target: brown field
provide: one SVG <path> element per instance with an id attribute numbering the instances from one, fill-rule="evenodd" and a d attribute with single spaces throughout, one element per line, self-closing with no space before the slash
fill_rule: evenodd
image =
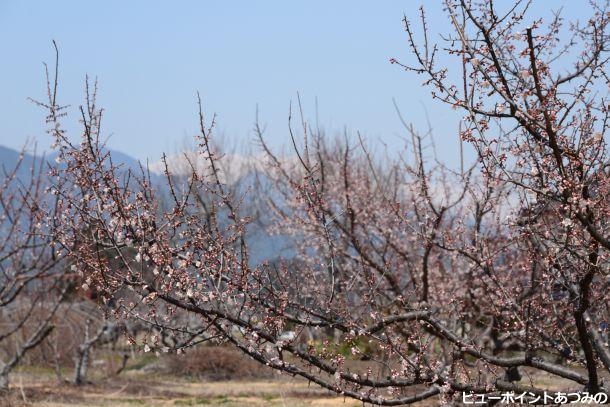
<path id="1" fill-rule="evenodd" d="M 202 352 L 197 359 L 193 353 L 190 358 L 176 359 L 166 357 L 159 359 L 146 355 L 137 356 L 129 362 L 125 371 L 118 376 L 110 374 L 99 368 L 92 370 L 90 377 L 91 383 L 81 386 L 72 385 L 66 380 L 60 385 L 55 372 L 52 368 L 31 365 L 18 368 L 11 377 L 11 389 L 9 394 L 0 400 L 0 407 L 27 406 L 122 406 L 220 406 L 227 407 L 248 406 L 295 407 L 318 406 L 335 406 L 352 407 L 363 406 L 362 402 L 340 397 L 302 379 L 274 373 L 269 370 L 255 370 L 243 356 L 228 354 L 220 359 L 224 368 L 235 365 L 239 362 L 241 371 L 232 371 L 230 377 L 222 376 L 220 380 L 202 376 L 178 374 L 188 370 L 189 366 L 204 356 L 211 361 L 210 353 Z M 558 381 L 543 374 L 525 371 L 521 383 L 525 385 L 537 385 L 556 390 L 570 386 L 569 382 Z M 432 398 L 423 402 L 415 403 L 416 407 L 439 406 L 438 398 Z M 159 365 L 159 360 L 167 369 L 163 371 L 149 371 L 150 367 Z M 70 378 L 71 369 L 65 368 L 60 371 L 64 379 Z M 217 370 L 214 377 L 220 377 Z"/>
<path id="2" fill-rule="evenodd" d="M 52 370 L 25 367 L 13 376 L 10 394 L 4 400 L 0 400 L 0 407 L 27 406 L 84 406 L 88 407 L 101 406 L 221 406 L 226 407 L 251 406 L 292 407 L 323 406 L 361 407 L 364 403 L 336 396 L 332 393 L 300 379 L 282 376 L 264 379 L 211 381 L 204 379 L 190 379 L 168 375 L 148 374 L 135 370 L 128 371 L 118 377 L 97 379 L 91 384 L 78 387 L 67 383 L 59 386 Z M 439 406 L 438 400 L 433 398 L 424 402 L 416 403 L 415 407 Z M 548 382 L 544 377 L 538 377 L 537 383 L 558 389 L 557 383 Z"/>
<path id="3" fill-rule="evenodd" d="M 304 406 L 362 406 L 362 403 L 337 397 L 330 393 L 300 380 L 292 379 L 282 379 L 219 381 L 189 380 L 173 377 L 158 376 L 151 378 L 141 374 L 133 374 L 129 373 L 122 377 L 103 380 L 96 383 L 78 387 L 69 384 L 59 385 L 53 377 L 46 374 L 23 372 L 14 376 L 11 394 L 0 404 L 4 406 L 158 406 Z"/>
<path id="4" fill-rule="evenodd" d="M 73 373 L 73 362 L 67 353 L 62 359 L 59 368 L 48 362 L 43 353 L 32 352 L 25 363 L 11 374 L 9 395 L 0 396 L 0 407 L 29 406 L 219 406 L 227 407 L 248 406 L 273 406 L 299 407 L 314 406 L 337 406 L 350 407 L 363 406 L 362 402 L 341 397 L 303 379 L 280 374 L 253 361 L 234 349 L 222 346 L 201 346 L 190 350 L 186 355 L 163 354 L 158 357 L 152 354 L 133 353 L 121 374 L 116 374 L 120 359 L 118 353 L 103 347 L 95 350 L 88 376 L 88 384 L 77 386 L 70 383 Z M 439 404 L 435 398 L 416 406 L 434 406 Z M 350 364 L 358 364 L 358 361 L 349 361 Z"/>

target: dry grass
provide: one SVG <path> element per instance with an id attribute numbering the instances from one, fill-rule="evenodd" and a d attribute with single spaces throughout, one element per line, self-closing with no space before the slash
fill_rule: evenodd
<path id="1" fill-rule="evenodd" d="M 204 374 L 196 369 L 188 375 L 177 374 L 174 364 L 182 360 L 186 365 L 190 359 L 170 359 L 170 368 L 154 374 L 144 368 L 155 364 L 158 359 L 143 355 L 131 360 L 127 370 L 119 376 L 92 375 L 93 384 L 78 387 L 68 384 L 58 385 L 53 369 L 38 367 L 22 367 L 13 375 L 10 394 L 0 401 L 0 407 L 27 406 L 219 406 L 227 407 L 250 406 L 292 407 L 325 406 L 357 407 L 363 403 L 340 397 L 315 385 L 310 385 L 304 380 L 266 372 L 264 378 L 242 375 L 250 369 L 236 370 L 237 374 L 229 380 L 221 379 L 216 374 Z M 569 387 L 572 383 L 560 381 L 538 372 L 524 371 L 522 385 L 540 385 L 552 389 Z M 211 359 L 211 368 L 216 369 L 220 360 L 231 364 L 240 360 L 220 353 L 216 359 L 206 352 L 196 355 L 200 362 L 208 355 Z M 437 397 L 415 404 L 419 407 L 439 406 Z"/>
<path id="2" fill-rule="evenodd" d="M 272 377 L 274 373 L 272 369 L 258 363 L 241 352 L 227 346 L 200 346 L 186 352 L 186 354 L 178 355 L 167 355 L 167 373 L 176 376 L 212 380 L 225 380 L 264 379 Z"/>
<path id="3" fill-rule="evenodd" d="M 336 397 L 332 394 L 299 380 L 278 378 L 272 380 L 193 382 L 169 376 L 159 376 L 151 378 L 141 374 L 130 373 L 121 378 L 109 379 L 95 384 L 78 387 L 67 384 L 59 386 L 51 377 L 41 377 L 27 372 L 15 376 L 11 393 L 0 405 L 5 406 L 85 406 L 223 406 L 227 407 L 240 406 L 293 406 L 297 407 L 314 406 L 361 406 L 361 403 Z"/>

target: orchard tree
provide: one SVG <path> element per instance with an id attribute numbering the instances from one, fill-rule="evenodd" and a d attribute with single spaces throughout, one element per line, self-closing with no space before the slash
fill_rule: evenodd
<path id="1" fill-rule="evenodd" d="M 61 109 L 56 101 L 56 86 L 49 86 L 48 119 L 62 166 L 57 168 L 59 243 L 63 246 L 84 279 L 84 289 L 95 288 L 105 303 L 116 301 L 116 317 L 135 318 L 182 338 L 179 346 L 167 346 L 154 332 L 138 342 L 144 351 L 170 351 L 209 339 L 231 343 L 254 359 L 286 374 L 299 376 L 344 396 L 379 405 L 402 405 L 438 396 L 446 403 L 468 392 L 498 396 L 506 392 L 525 392 L 532 399 L 560 386 L 563 393 L 608 392 L 602 377 L 610 368 L 610 353 L 608 349 L 609 171 L 605 134 L 608 125 L 607 72 L 609 13 L 605 5 L 592 4 L 593 16 L 583 24 L 565 23 L 559 14 L 547 23 L 527 17 L 529 3 L 519 2 L 502 11 L 494 2 L 446 1 L 445 10 L 454 32 L 440 45 L 433 45 L 423 9 L 420 16 L 421 36 L 408 19 L 404 21 L 415 64 L 391 61 L 422 77 L 435 98 L 465 112 L 461 136 L 478 154 L 473 166 L 453 170 L 428 159 L 425 149 L 429 139 L 408 126 L 410 158 L 377 155 L 363 142 L 329 140 L 302 119 L 298 133 L 290 116 L 289 127 L 295 157 L 279 157 L 265 143 L 261 127 L 255 128 L 267 157 L 261 176 L 274 186 L 266 201 L 276 218 L 270 229 L 292 243 L 294 257 L 254 263 L 247 234 L 250 220 L 244 198 L 226 186 L 211 139 L 216 119 L 206 120 L 199 100 L 198 160 L 185 182 L 179 185 L 165 165 L 170 205 L 159 206 L 161 191 L 152 187 L 146 169 L 123 176 L 100 142 L 102 111 L 95 105 L 95 89 L 89 92 L 81 112 L 83 133 L 79 144 L 71 144 L 60 123 Z M 455 58 L 457 70 L 436 66 L 439 52 Z M 562 30 L 572 33 L 565 43 Z"/>
<path id="2" fill-rule="evenodd" d="M 496 10 L 493 2 L 476 4 L 463 1 L 446 2 L 447 12 L 456 34 L 449 41 L 448 52 L 461 61 L 460 81 L 453 83 L 447 80 L 449 72 L 435 64 L 436 46 L 428 43 L 425 13 L 420 11 L 425 40 L 418 45 L 414 28 L 405 18 L 405 25 L 411 47 L 417 61 L 415 66 L 401 65 L 408 70 L 424 75 L 434 97 L 466 112 L 467 127 L 460 136 L 475 147 L 485 176 L 513 186 L 521 207 L 512 222 L 507 222 L 515 241 L 530 265 L 531 287 L 527 306 L 544 324 L 545 336 L 531 338 L 538 347 L 546 349 L 552 344 L 567 359 L 579 358 L 587 373 L 586 388 L 592 392 L 600 391 L 599 363 L 609 370 L 610 364 L 607 341 L 601 339 L 599 331 L 607 331 L 608 251 L 610 247 L 608 222 L 610 175 L 607 145 L 604 139 L 608 126 L 610 80 L 606 71 L 609 50 L 608 25 L 610 18 L 608 4 L 589 3 L 594 15 L 583 23 L 569 23 L 569 40 L 561 42 L 564 20 L 558 12 L 546 26 L 541 19 L 525 25 L 528 2 L 518 2 L 504 14 Z"/>
<path id="3" fill-rule="evenodd" d="M 64 298 L 68 286 L 62 266 L 65 262 L 48 236 L 52 226 L 47 222 L 49 210 L 53 205 L 53 198 L 49 199 L 45 192 L 43 160 L 34 160 L 31 168 L 25 168 L 24 151 L 14 168 L 2 168 L 0 184 L 0 393 L 7 391 L 9 387 L 9 374 L 22 360 L 27 352 L 41 344 L 53 329 L 57 310 Z"/>

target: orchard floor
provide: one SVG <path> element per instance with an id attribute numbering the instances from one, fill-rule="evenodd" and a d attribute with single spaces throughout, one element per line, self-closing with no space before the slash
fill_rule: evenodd
<path id="1" fill-rule="evenodd" d="M 88 407 L 109 406 L 125 407 L 130 406 L 208 406 L 239 407 L 243 406 L 300 407 L 316 406 L 321 407 L 359 407 L 364 405 L 360 402 L 337 396 L 312 384 L 311 386 L 304 380 L 281 376 L 257 380 L 234 380 L 222 381 L 192 380 L 165 374 L 150 374 L 135 370 L 128 370 L 120 375 L 109 378 L 95 377 L 92 384 L 77 386 L 69 384 L 58 384 L 52 369 L 22 368 L 11 376 L 11 390 L 7 397 L 0 396 L 0 407 L 27 406 L 84 406 Z M 546 376 L 531 377 L 533 381 L 552 389 L 560 389 L 564 383 L 549 380 Z M 438 399 L 434 398 L 413 405 L 417 407 L 439 406 Z"/>
<path id="2" fill-rule="evenodd" d="M 55 381 L 35 380 L 28 374 L 26 379 L 21 375 L 15 378 L 9 398 L 0 403 L 3 406 L 117 406 L 223 406 L 227 407 L 248 406 L 362 406 L 362 404 L 354 401 L 344 400 L 300 381 L 292 380 L 236 381 L 194 382 L 170 377 L 145 378 L 129 375 L 79 387 L 67 384 L 59 386 Z"/>
<path id="3" fill-rule="evenodd" d="M 149 377 L 142 375 L 127 374 L 117 377 L 78 387 L 68 384 L 58 385 L 56 380 L 46 375 L 21 372 L 14 375 L 9 396 L 0 402 L 0 407 L 27 406 L 85 406 L 89 407 L 106 406 L 220 406 L 224 407 L 259 406 L 305 407 L 309 406 L 328 407 L 352 407 L 363 406 L 361 402 L 339 397 L 301 380 L 285 378 L 241 381 L 190 381 L 178 378 L 165 376 Z M 438 405 L 436 402 L 417 405 L 422 406 Z"/>

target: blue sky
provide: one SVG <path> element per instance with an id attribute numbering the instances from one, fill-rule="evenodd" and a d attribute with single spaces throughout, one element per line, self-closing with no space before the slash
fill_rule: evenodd
<path id="1" fill-rule="evenodd" d="M 331 132 L 360 130 L 369 140 L 381 140 L 393 149 L 399 147 L 405 133 L 392 106 L 392 98 L 396 99 L 406 119 L 420 129 L 426 127 L 425 110 L 429 113 L 434 129 L 440 158 L 449 162 L 455 159 L 459 115 L 431 100 L 429 91 L 421 86 L 422 78 L 400 70 L 387 61 L 392 57 L 409 61 L 409 52 L 401 21 L 403 13 L 416 18 L 419 1 L 171 1 L 42 1 L 0 0 L 0 144 L 14 148 L 22 146 L 28 138 L 36 140 L 41 149 L 48 148 L 43 112 L 26 99 L 44 97 L 43 61 L 53 62 L 52 38 L 60 45 L 60 102 L 71 105 L 69 123 L 76 120 L 76 109 L 83 100 L 84 74 L 99 78 L 99 103 L 106 108 L 104 132 L 110 136 L 109 146 L 141 159 L 156 160 L 163 151 L 174 152 L 197 127 L 195 92 L 200 90 L 207 110 L 218 114 L 218 130 L 239 144 L 246 145 L 253 140 L 252 128 L 257 103 L 262 123 L 267 123 L 269 140 L 276 146 L 288 144 L 287 117 L 289 103 L 300 92 L 307 117 L 313 121 L 317 96 L 320 124 Z M 430 29 L 435 35 L 448 30 L 448 21 L 441 12 L 441 0 L 425 2 L 430 18 Z M 568 15 L 578 17 L 587 16 L 586 1 L 569 2 Z M 550 4 L 557 8 L 562 2 L 538 1 L 532 16 L 547 12 Z M 71 124 L 68 128 L 75 135 L 76 127 Z"/>

